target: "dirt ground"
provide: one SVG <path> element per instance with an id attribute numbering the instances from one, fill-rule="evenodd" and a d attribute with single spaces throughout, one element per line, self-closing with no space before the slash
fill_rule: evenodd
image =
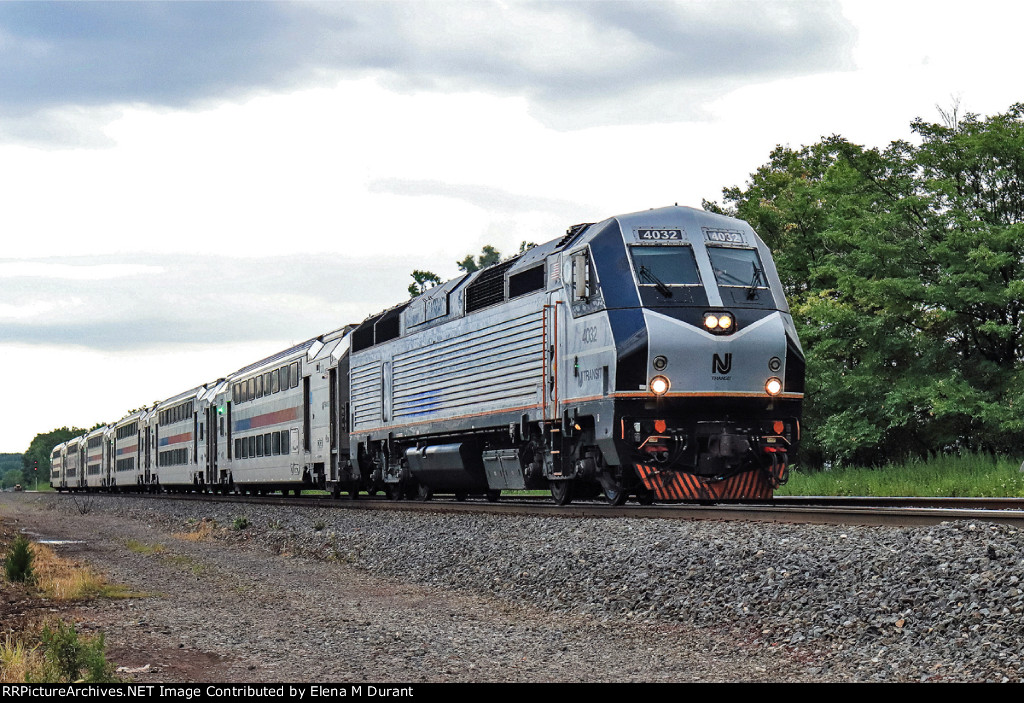
<path id="1" fill-rule="evenodd" d="M 81 515 L 67 497 L 0 493 L 0 528 L 7 537 L 20 530 L 35 540 L 73 540 L 55 547 L 60 555 L 89 564 L 137 596 L 63 605 L 32 597 L 24 587 L 4 584 L 0 615 L 4 630 L 58 616 L 77 623 L 80 633 L 104 632 L 109 660 L 122 667 L 122 675 L 143 683 L 376 682 L 648 682 L 821 681 L 822 676 L 783 648 L 749 647 L 756 634 L 667 623 L 610 620 L 551 613 L 536 605 L 465 591 L 453 591 L 377 576 L 348 563 L 323 561 L 270 553 L 253 530 L 252 542 L 226 536 L 189 540 L 149 508 L 103 508 Z"/>

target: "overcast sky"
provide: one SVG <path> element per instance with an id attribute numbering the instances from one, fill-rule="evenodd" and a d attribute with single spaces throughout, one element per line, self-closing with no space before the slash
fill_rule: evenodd
<path id="1" fill-rule="evenodd" d="M 992 115 L 1019 101 L 1021 3 L 869 2 L 419 2 L 0 3 L 0 356 L 5 378 L 0 424 L 0 452 L 22 452 L 35 434 L 66 425 L 89 427 L 218 377 L 290 345 L 403 301 L 412 268 L 429 269 L 448 279 L 458 272 L 455 261 L 489 243 L 509 254 L 522 242 L 556 239 L 572 224 L 674 203 L 699 207 L 702 199 L 720 199 L 722 187 L 742 184 L 778 143 L 799 147 L 834 133 L 872 147 L 910 136 L 908 125 L 915 116 L 938 120 L 937 105 Z"/>

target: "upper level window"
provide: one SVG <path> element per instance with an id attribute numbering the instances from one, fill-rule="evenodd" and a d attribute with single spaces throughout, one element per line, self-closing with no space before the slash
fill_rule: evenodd
<path id="1" fill-rule="evenodd" d="M 756 249 L 745 249 L 725 247 L 708 247 L 708 251 L 715 274 L 719 286 L 725 286 L 751 288 L 768 288 L 768 281 Z"/>

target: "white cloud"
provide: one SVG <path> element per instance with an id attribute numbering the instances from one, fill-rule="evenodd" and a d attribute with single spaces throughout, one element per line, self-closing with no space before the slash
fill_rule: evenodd
<path id="1" fill-rule="evenodd" d="M 723 0 L 716 2 L 584 2 L 170 3 L 0 4 L 0 59 L 8 69 L 0 75 L 0 113 L 14 118 L 0 138 L 39 141 L 52 138 L 82 145 L 84 137 L 54 109 L 141 104 L 191 109 L 227 97 L 238 99 L 265 91 L 287 91 L 315 85 L 327 77 L 351 79 L 374 77 L 401 91 L 476 92 L 527 98 L 532 114 L 562 129 L 618 121 L 641 123 L 700 113 L 696 98 L 764 78 L 803 74 L 846 65 L 851 31 L 833 2 L 803 0 L 765 5 L 747 0 Z M 36 135 L 25 115 L 48 113 Z"/>
<path id="2" fill-rule="evenodd" d="M 0 303 L 0 321 L 9 320 L 28 320 L 41 317 L 61 307 L 63 303 L 44 301 L 38 301 L 30 303 L 16 305 Z M 81 304 L 80 300 L 76 301 L 67 301 L 64 305 L 71 304 L 69 305 Z"/>
<path id="3" fill-rule="evenodd" d="M 108 280 L 118 278 L 161 274 L 165 270 L 158 266 L 131 264 L 67 264 L 36 261 L 19 261 L 5 262 L 0 259 L 0 279 L 9 278 L 41 278 L 85 281 Z"/>

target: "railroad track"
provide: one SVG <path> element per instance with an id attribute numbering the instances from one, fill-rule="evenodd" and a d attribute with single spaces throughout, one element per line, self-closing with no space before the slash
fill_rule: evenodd
<path id="1" fill-rule="evenodd" d="M 299 497 L 274 495 L 264 496 L 190 494 L 155 495 L 136 494 L 139 500 L 202 500 L 243 504 L 261 504 L 358 510 L 399 510 L 419 512 L 460 512 L 589 518 L 612 518 L 625 517 L 649 519 L 738 520 L 779 523 L 910 526 L 929 525 L 958 520 L 974 520 L 1024 527 L 1024 499 L 982 498 L 781 497 L 766 503 L 726 503 L 710 505 L 680 504 L 611 506 L 598 501 L 573 503 L 567 506 L 555 506 L 545 497 L 515 496 L 491 503 L 483 499 L 460 501 L 438 498 L 427 501 L 410 500 L 394 501 L 378 496 L 362 496 L 355 500 L 349 498 L 333 499 L 325 495 Z"/>

